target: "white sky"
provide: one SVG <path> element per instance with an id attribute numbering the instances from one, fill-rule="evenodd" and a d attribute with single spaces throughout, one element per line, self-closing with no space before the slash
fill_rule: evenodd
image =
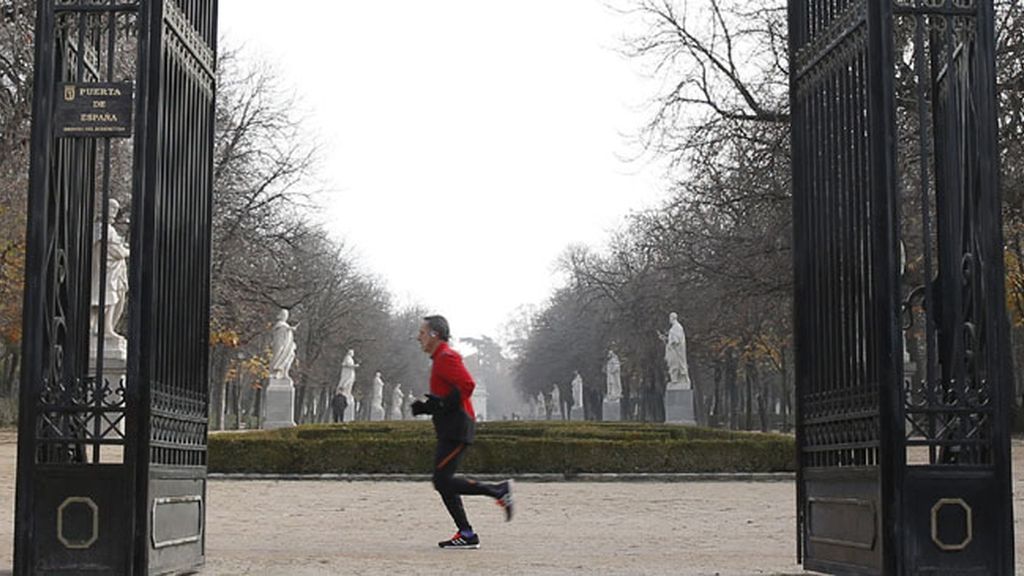
<path id="1" fill-rule="evenodd" d="M 495 335 L 517 305 L 542 302 L 554 289 L 553 262 L 569 243 L 601 244 L 629 211 L 651 205 L 662 196 L 661 170 L 652 164 L 619 160 L 637 152 L 626 140 L 644 122 L 643 105 L 655 90 L 636 64 L 616 52 L 628 18 L 610 11 L 601 0 L 522 0 L 511 2 L 471 0 L 311 1 L 220 0 L 220 33 L 225 42 L 278 67 L 285 87 L 295 90 L 311 130 L 324 144 L 322 180 L 330 190 L 322 216 L 329 229 L 355 249 L 362 265 L 385 280 L 401 303 L 417 303 L 448 317 L 455 336 Z"/>

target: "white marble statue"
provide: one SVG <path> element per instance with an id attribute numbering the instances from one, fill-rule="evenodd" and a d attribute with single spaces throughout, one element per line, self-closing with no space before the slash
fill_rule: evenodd
<path id="1" fill-rule="evenodd" d="M 563 409 L 560 396 L 560 390 L 556 384 L 553 388 L 551 395 L 551 401 L 553 409 L 557 411 L 559 415 L 558 419 L 564 419 L 565 417 L 562 413 Z"/>
<path id="2" fill-rule="evenodd" d="M 370 410 L 369 419 L 377 421 L 384 419 L 383 394 L 384 383 L 380 372 L 376 372 L 374 378 L 372 385 L 371 397 L 369 406 Z"/>
<path id="3" fill-rule="evenodd" d="M 582 408 L 583 404 L 583 379 L 577 370 L 572 381 L 573 408 Z"/>
<path id="4" fill-rule="evenodd" d="M 338 384 L 336 388 L 336 393 L 345 395 L 349 399 L 351 404 L 353 386 L 355 381 L 356 373 L 356 369 L 359 365 L 354 361 L 354 350 L 349 349 L 342 362 L 342 366 Z"/>
<path id="5" fill-rule="evenodd" d="M 606 392 L 605 401 L 612 402 L 620 400 L 622 395 L 621 376 L 621 365 L 618 356 L 611 350 L 609 350 L 605 367 L 607 391 Z"/>
<path id="6" fill-rule="evenodd" d="M 413 390 L 409 390 L 406 394 L 406 399 L 403 400 L 402 409 L 402 418 L 413 418 L 413 403 L 417 401 L 416 396 L 413 392 Z"/>
<path id="7" fill-rule="evenodd" d="M 404 394 L 401 388 L 401 384 L 395 384 L 391 397 L 391 401 L 389 405 L 389 420 L 403 420 L 403 406 Z"/>
<path id="8" fill-rule="evenodd" d="M 677 313 L 673 312 L 669 314 L 670 326 L 668 333 L 662 337 L 665 342 L 665 360 L 668 368 L 669 376 L 668 388 L 678 390 L 689 390 L 691 386 L 686 355 L 686 347 L 685 334 L 682 326 L 678 321 Z"/>
<path id="9" fill-rule="evenodd" d="M 113 224 L 121 205 L 114 199 L 109 199 L 106 231 L 107 235 L 106 274 L 102 290 L 100 284 L 103 241 L 103 230 L 102 215 L 97 215 L 93 230 L 92 281 L 91 292 L 91 331 L 95 336 L 98 332 L 100 295 L 104 293 L 103 328 L 104 338 L 116 341 L 124 341 L 124 337 L 114 331 L 123 314 L 127 304 L 129 248 Z"/>
<path id="10" fill-rule="evenodd" d="M 535 415 L 536 418 L 542 420 L 546 418 L 546 407 L 545 398 L 543 392 L 539 392 L 537 397 L 538 398 L 534 399 Z"/>
<path id="11" fill-rule="evenodd" d="M 289 371 L 295 359 L 296 353 L 296 347 L 294 339 L 294 332 L 298 325 L 289 325 L 287 321 L 289 316 L 288 309 L 281 309 L 278 314 L 277 319 L 272 329 L 271 358 L 269 367 L 270 371 L 270 377 L 283 380 L 290 380 Z"/>
<path id="12" fill-rule="evenodd" d="M 488 421 L 488 389 L 486 379 L 481 378 L 476 380 L 476 386 L 473 391 L 471 399 L 478 422 Z"/>
<path id="13" fill-rule="evenodd" d="M 343 359 L 339 380 L 334 393 L 344 395 L 347 401 L 347 406 L 345 410 L 345 421 L 351 422 L 354 418 L 356 411 L 356 403 L 353 394 L 353 388 L 356 376 L 356 370 L 359 366 L 354 359 L 354 350 L 349 349 Z"/>

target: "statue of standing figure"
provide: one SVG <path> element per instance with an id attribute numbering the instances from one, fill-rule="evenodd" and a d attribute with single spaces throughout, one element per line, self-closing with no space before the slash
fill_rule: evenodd
<path id="1" fill-rule="evenodd" d="M 413 392 L 413 390 L 409 390 L 406 394 L 406 398 L 402 402 L 402 406 L 401 410 L 402 418 L 416 418 L 413 415 L 413 403 L 417 401 L 416 396 Z"/>
<path id="2" fill-rule="evenodd" d="M 289 317 L 289 310 L 281 308 L 277 316 L 277 320 L 272 329 L 272 351 L 269 369 L 271 378 L 290 381 L 289 371 L 296 357 L 296 345 L 294 339 L 294 332 L 298 325 L 289 325 L 287 321 Z"/>
<path id="3" fill-rule="evenodd" d="M 376 421 L 384 420 L 383 394 L 384 382 L 380 372 L 376 372 L 372 385 L 371 400 L 370 398 L 368 419 Z"/>
<path id="4" fill-rule="evenodd" d="M 572 408 L 583 408 L 583 380 L 579 372 L 575 371 L 573 380 L 572 381 Z"/>
<path id="5" fill-rule="evenodd" d="M 354 350 L 349 349 L 343 359 L 339 380 L 334 394 L 344 396 L 345 400 L 345 407 L 343 419 L 350 421 L 354 420 L 355 408 L 355 399 L 353 395 L 353 388 L 356 376 L 356 369 L 359 365 L 354 361 Z"/>
<path id="6" fill-rule="evenodd" d="M 120 234 L 112 224 L 120 209 L 119 201 L 110 198 L 107 213 L 106 274 L 103 287 L 100 286 L 103 255 L 103 228 L 102 215 L 98 215 L 94 224 L 93 241 L 91 301 L 91 331 L 94 336 L 99 332 L 99 319 L 102 313 L 104 337 L 111 340 L 123 342 L 125 338 L 114 331 L 123 314 L 127 303 L 129 249 Z M 104 294 L 103 311 L 99 310 L 101 293 Z"/>
<path id="7" fill-rule="evenodd" d="M 338 384 L 335 393 L 345 395 L 351 404 L 353 400 L 352 395 L 356 374 L 356 369 L 359 365 L 354 361 L 354 350 L 349 349 L 342 362 L 342 366 Z"/>
<path id="8" fill-rule="evenodd" d="M 559 419 L 564 420 L 566 419 L 565 408 L 561 400 L 559 386 L 555 384 L 552 391 L 551 396 L 551 404 L 553 407 L 553 409 L 557 409 L 559 413 Z"/>
<path id="9" fill-rule="evenodd" d="M 665 342 L 665 360 L 668 368 L 669 378 L 668 389 L 679 390 L 689 390 L 691 386 L 686 355 L 686 347 L 685 334 L 682 326 L 678 321 L 677 313 L 673 312 L 669 314 L 670 326 L 668 333 L 661 337 Z"/>
<path id="10" fill-rule="evenodd" d="M 620 400 L 622 395 L 621 376 L 621 365 L 618 356 L 610 349 L 607 355 L 607 361 L 605 367 L 607 391 L 606 392 L 605 401 L 612 402 Z"/>
<path id="11" fill-rule="evenodd" d="M 404 394 L 399 383 L 397 383 L 392 391 L 391 400 L 388 413 L 390 420 L 403 420 L 403 404 Z"/>

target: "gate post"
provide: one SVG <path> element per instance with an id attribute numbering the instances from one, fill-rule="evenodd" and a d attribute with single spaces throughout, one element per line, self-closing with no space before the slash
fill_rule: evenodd
<path id="1" fill-rule="evenodd" d="M 1015 569 L 1010 475 L 1009 420 L 1013 383 L 1005 300 L 996 116 L 992 0 L 789 0 L 793 168 L 795 315 L 797 369 L 798 555 L 807 568 L 838 574 L 1010 574 Z"/>
<path id="2" fill-rule="evenodd" d="M 37 0 L 36 59 L 25 281 L 23 363 L 20 398 L 14 568 L 16 574 L 163 574 L 194 570 L 204 559 L 209 288 L 217 0 L 112 0 L 108 2 Z M 118 219 L 120 205 L 130 207 L 130 220 Z"/>

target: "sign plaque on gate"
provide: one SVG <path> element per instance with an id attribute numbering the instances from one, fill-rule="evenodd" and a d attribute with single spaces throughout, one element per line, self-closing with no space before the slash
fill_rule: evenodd
<path id="1" fill-rule="evenodd" d="M 70 83 L 58 84 L 55 111 L 55 129 L 58 137 L 130 137 L 132 133 L 132 118 L 133 88 L 132 83 Z"/>

